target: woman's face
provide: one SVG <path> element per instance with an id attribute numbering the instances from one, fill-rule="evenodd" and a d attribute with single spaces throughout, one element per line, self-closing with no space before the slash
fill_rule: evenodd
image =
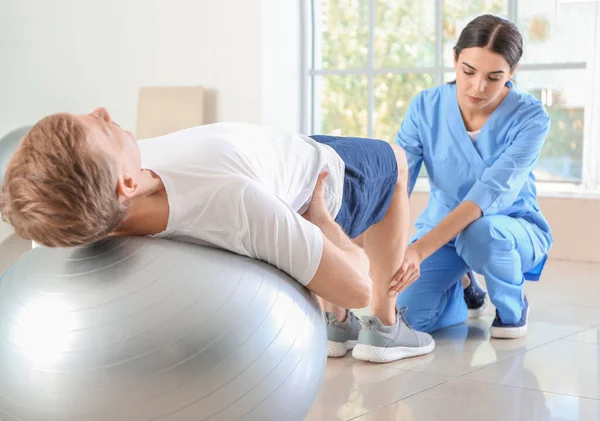
<path id="1" fill-rule="evenodd" d="M 509 63 L 503 56 L 488 49 L 477 47 L 463 49 L 458 57 L 455 56 L 454 66 L 456 71 L 457 98 L 462 109 L 473 111 L 483 110 L 491 106 L 495 107 L 501 98 L 505 84 L 513 75 L 515 68 L 511 71 Z"/>

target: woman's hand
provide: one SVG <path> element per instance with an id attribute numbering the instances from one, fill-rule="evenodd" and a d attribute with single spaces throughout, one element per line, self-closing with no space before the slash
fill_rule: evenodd
<path id="1" fill-rule="evenodd" d="M 454 238 L 474 221 L 482 216 L 482 212 L 478 205 L 470 201 L 463 201 L 460 205 L 446 216 L 439 224 L 413 244 L 407 248 L 402 265 L 392 279 L 389 292 L 390 296 L 393 296 L 404 290 L 420 277 L 420 266 L 422 262 Z"/>
<path id="2" fill-rule="evenodd" d="M 420 277 L 420 266 L 423 260 L 418 249 L 417 243 L 414 243 L 408 247 L 405 253 L 403 262 L 399 269 L 392 279 L 390 286 L 389 295 L 393 296 L 403 291 Z"/>

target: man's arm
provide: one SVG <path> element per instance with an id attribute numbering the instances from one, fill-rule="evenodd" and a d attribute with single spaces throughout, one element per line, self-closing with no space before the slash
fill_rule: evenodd
<path id="1" fill-rule="evenodd" d="M 371 292 L 371 281 L 368 274 L 369 268 L 368 258 L 362 249 L 353 244 L 331 217 L 325 212 L 315 212 L 319 207 L 314 194 L 310 209 L 302 217 L 279 199 L 257 185 L 249 185 L 245 190 L 241 210 L 249 226 L 248 235 L 242 239 L 242 244 L 248 255 L 270 263 L 291 275 L 313 292 L 333 304 L 346 308 L 361 308 L 369 305 Z"/>
<path id="2" fill-rule="evenodd" d="M 329 173 L 321 173 L 318 179 L 312 197 L 310 207 L 302 216 L 320 229 L 323 234 L 323 251 L 321 260 L 316 273 L 307 287 L 326 300 L 345 308 L 362 308 L 369 305 L 371 292 L 371 281 L 369 275 L 369 259 L 364 251 L 352 242 L 330 215 L 327 209 L 324 196 L 324 183 Z M 339 295 L 341 290 L 345 290 L 341 298 L 348 302 L 342 305 L 326 297 Z"/>
<path id="3" fill-rule="evenodd" d="M 364 250 L 353 244 L 333 219 L 329 216 L 329 219 L 321 220 L 316 224 L 323 233 L 323 252 L 318 268 L 312 280 L 307 284 L 308 288 L 324 299 L 343 308 L 364 308 L 370 304 L 371 294 L 371 280 L 369 276 L 369 260 Z"/>

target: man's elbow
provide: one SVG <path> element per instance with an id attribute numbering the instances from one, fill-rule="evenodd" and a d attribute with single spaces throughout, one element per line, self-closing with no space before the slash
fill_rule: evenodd
<path id="1" fill-rule="evenodd" d="M 359 309 L 367 307 L 370 305 L 372 297 L 372 289 L 370 283 L 369 285 L 364 287 L 361 292 L 357 298 L 357 303 L 355 307 L 352 307 Z"/>
<path id="2" fill-rule="evenodd" d="M 346 307 L 348 308 L 359 309 L 364 308 L 370 305 L 372 296 L 372 283 L 369 277 L 366 278 L 357 283 L 357 286 L 349 301 L 350 301 Z"/>

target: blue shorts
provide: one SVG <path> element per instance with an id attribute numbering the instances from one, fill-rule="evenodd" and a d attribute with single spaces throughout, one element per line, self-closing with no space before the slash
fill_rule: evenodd
<path id="1" fill-rule="evenodd" d="M 396 158 L 392 147 L 387 143 L 381 140 L 350 137 L 341 137 L 322 135 L 311 136 L 317 142 L 331 146 L 345 163 L 345 169 L 342 204 L 337 216 L 336 221 L 350 238 L 356 238 L 373 225 L 381 221 L 388 209 L 394 193 L 398 177 L 398 170 Z"/>

